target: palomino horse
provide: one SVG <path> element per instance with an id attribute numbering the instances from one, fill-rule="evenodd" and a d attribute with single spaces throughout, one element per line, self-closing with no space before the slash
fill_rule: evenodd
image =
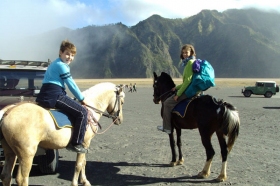
<path id="1" fill-rule="evenodd" d="M 224 181 L 227 177 L 226 171 L 227 157 L 234 144 L 235 141 L 238 136 L 240 122 L 238 113 L 234 106 L 221 100 L 217 101 L 211 96 L 205 95 L 194 99 L 190 102 L 184 117 L 179 116 L 175 113 L 172 113 L 171 126 L 172 124 L 171 134 L 169 134 L 170 143 L 172 154 L 172 160 L 169 166 L 181 165 L 184 161 L 181 149 L 181 129 L 193 129 L 198 128 L 201 137 L 202 143 L 206 151 L 207 158 L 203 169 L 198 175 L 199 178 L 207 178 L 210 174 L 211 163 L 215 152 L 211 143 L 211 137 L 215 131 L 221 148 L 222 162 L 222 166 L 220 174 L 217 178 L 218 181 Z M 166 73 L 162 72 L 159 77 L 154 71 L 154 80 L 153 85 L 154 91 L 153 100 L 155 104 L 159 104 L 160 100 L 163 103 L 168 97 L 175 93 L 170 91 L 175 85 L 171 77 Z M 177 136 L 177 145 L 179 153 L 179 160 L 176 162 L 175 140 L 173 134 L 175 128 Z M 228 141 L 226 143 L 226 136 L 228 137 Z M 161 112 L 163 107 L 162 105 Z"/>
<path id="2" fill-rule="evenodd" d="M 60 129 L 56 128 L 53 119 L 47 110 L 33 103 L 23 103 L 16 105 L 11 105 L 4 108 L 0 111 L 1 124 L 1 128 L 4 138 L 1 142 L 4 149 L 5 157 L 5 163 L 1 175 L 2 182 L 3 186 L 7 186 L 11 184 L 12 174 L 17 158 L 19 164 L 16 179 L 17 184 L 21 186 L 28 186 L 29 176 L 33 159 L 38 146 L 45 149 L 60 149 L 65 148 L 70 141 L 72 130 L 71 128 L 64 128 Z M 91 106 L 90 110 L 97 121 L 99 120 L 103 113 L 107 111 L 110 115 L 107 116 L 113 116 L 117 113 L 118 116 L 114 117 L 115 124 L 119 124 L 123 121 L 122 108 L 125 94 L 121 88 L 111 83 L 100 83 L 82 92 L 91 102 Z M 72 181 L 72 186 L 77 186 L 79 175 L 80 177 L 80 182 L 85 186 L 91 185 L 86 176 L 85 171 L 86 160 L 85 155 L 78 153 L 77 156 L 74 175 Z M 86 131 L 83 144 L 85 148 L 88 148 L 92 139 L 98 130 L 98 125 L 91 125 Z M 91 108 L 95 110 L 94 112 Z"/>

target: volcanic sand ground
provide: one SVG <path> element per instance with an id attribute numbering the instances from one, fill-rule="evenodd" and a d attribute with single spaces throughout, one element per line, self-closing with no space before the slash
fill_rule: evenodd
<path id="1" fill-rule="evenodd" d="M 171 157 L 168 135 L 162 132 L 157 131 L 156 126 L 161 125 L 160 110 L 161 105 L 155 105 L 152 101 L 153 90 L 152 87 L 152 79 L 146 80 L 127 79 L 110 81 L 117 84 L 127 84 L 136 82 L 138 86 L 137 93 L 128 93 L 126 89 L 126 96 L 123 110 L 124 114 L 124 122 L 119 126 L 114 126 L 104 133 L 94 137 L 91 143 L 90 150 L 87 156 L 86 174 L 92 185 L 109 186 L 163 185 L 186 186 L 219 186 L 223 185 L 258 186 L 280 186 L 280 123 L 279 125 L 280 117 L 280 93 L 270 98 L 265 98 L 262 96 L 253 96 L 246 98 L 240 93 L 244 85 L 253 85 L 256 79 L 216 79 L 217 86 L 209 89 L 206 93 L 231 103 L 236 106 L 239 112 L 241 121 L 240 130 L 240 134 L 228 158 L 228 180 L 222 183 L 218 183 L 214 181 L 221 169 L 221 163 L 220 150 L 216 135 L 212 136 L 212 143 L 216 153 L 213 160 L 211 174 L 208 179 L 198 179 L 195 177 L 202 169 L 206 158 L 204 149 L 201 143 L 200 136 L 197 130 L 182 130 L 182 149 L 185 161 L 184 165 L 173 167 L 168 167 Z M 39 173 L 38 167 L 35 164 L 30 174 L 30 186 L 45 185 L 53 186 L 58 185 L 70 185 L 75 167 L 75 154 L 64 149 L 60 150 L 59 168 L 58 173 L 51 175 L 43 175 Z M 78 85 L 87 88 L 98 82 L 111 80 L 77 80 Z M 104 129 L 99 132 L 104 131 L 112 121 L 106 118 L 101 118 L 100 122 Z"/>
<path id="2" fill-rule="evenodd" d="M 126 85 L 137 83 L 135 84 L 139 87 L 149 87 L 153 84 L 153 79 L 148 78 L 144 79 L 135 79 L 131 78 L 133 79 L 79 79 L 75 80 L 79 87 L 83 88 L 87 88 L 97 83 L 104 82 L 111 82 L 117 84 L 124 84 L 122 85 L 128 84 Z M 216 77 L 215 82 L 217 86 L 229 87 L 231 86 L 235 87 L 237 86 L 242 87 L 247 86 L 254 85 L 256 81 L 266 80 L 275 81 L 280 84 L 280 79 L 266 79 L 258 78 L 260 79 L 244 78 L 217 78 Z M 176 83 L 174 84 L 179 84 L 182 82 L 182 78 L 175 78 L 172 80 Z"/>

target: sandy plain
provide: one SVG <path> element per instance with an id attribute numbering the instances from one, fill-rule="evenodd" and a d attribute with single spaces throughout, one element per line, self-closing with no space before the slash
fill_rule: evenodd
<path id="1" fill-rule="evenodd" d="M 182 130 L 182 149 L 185 161 L 183 165 L 174 167 L 168 167 L 171 157 L 168 137 L 165 133 L 157 131 L 156 126 L 161 125 L 160 109 L 162 105 L 157 105 L 152 102 L 153 94 L 152 79 L 125 79 L 111 80 L 106 79 L 102 80 L 75 80 L 81 88 L 88 88 L 99 82 L 107 81 L 120 84 L 138 83 L 137 93 L 126 92 L 125 102 L 123 110 L 124 116 L 124 122 L 119 126 L 114 126 L 104 133 L 94 137 L 91 142 L 90 150 L 87 156 L 86 174 L 92 185 L 105 186 L 164 186 L 168 185 L 181 186 L 224 186 L 228 185 L 243 186 L 280 186 L 280 124 L 280 94 L 276 94 L 271 99 L 253 95 L 249 98 L 245 98 L 241 93 L 241 89 L 245 86 L 254 84 L 257 79 L 216 79 L 216 86 L 204 92 L 231 103 L 238 108 L 241 122 L 240 134 L 228 158 L 227 181 L 220 183 L 214 182 L 221 168 L 220 150 L 216 135 L 212 136 L 212 143 L 216 153 L 213 160 L 211 174 L 207 179 L 197 179 L 196 174 L 201 171 L 206 158 L 204 149 L 201 143 L 200 136 L 197 130 Z M 75 164 L 76 155 L 64 149 L 60 150 L 59 168 L 57 173 L 52 175 L 44 175 L 39 172 L 38 167 L 34 165 L 30 174 L 30 186 L 59 186 L 70 185 L 73 175 Z M 111 120 L 102 117 L 100 121 L 104 131 L 111 124 Z M 279 83 L 280 79 L 272 79 Z M 15 185 L 15 179 L 12 184 Z"/>
<path id="2" fill-rule="evenodd" d="M 132 84 L 136 83 L 138 87 L 150 87 L 153 83 L 153 79 L 151 78 L 136 79 L 130 78 L 132 79 L 79 79 L 75 80 L 78 85 L 82 88 L 86 88 L 100 82 L 111 82 L 117 84 L 128 84 L 132 83 Z M 274 78 L 275 79 L 252 78 L 216 78 L 215 81 L 216 85 L 225 87 L 236 86 L 242 87 L 247 86 L 254 85 L 256 81 L 268 80 L 269 81 L 276 81 L 276 83 L 280 83 L 280 79 Z M 172 80 L 176 83 L 174 84 L 179 84 L 182 82 L 182 78 L 175 78 Z"/>

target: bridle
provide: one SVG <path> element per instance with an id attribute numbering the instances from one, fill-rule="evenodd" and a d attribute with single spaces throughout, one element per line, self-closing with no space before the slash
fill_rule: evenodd
<path id="1" fill-rule="evenodd" d="M 165 92 L 158 97 L 156 98 L 162 101 L 160 102 L 163 102 L 174 93 L 172 90 L 169 90 Z M 166 98 L 163 100 L 161 100 L 162 97 L 166 95 L 167 94 Z M 157 88 L 156 84 L 154 84 L 153 87 L 156 88 Z"/>
<path id="2" fill-rule="evenodd" d="M 113 118 L 111 119 L 116 120 L 119 116 L 121 105 L 121 97 L 122 97 L 124 96 L 120 95 L 118 91 L 116 91 L 116 100 L 114 106 L 114 107 L 111 112 L 106 113 L 96 108 L 89 105 L 85 105 L 88 107 L 92 109 L 96 112 L 102 114 L 102 116 L 104 116 L 108 118 Z M 114 115 L 111 114 L 114 112 L 114 111 L 117 105 L 118 105 L 118 108 L 117 113 L 116 111 Z"/>
<path id="3" fill-rule="evenodd" d="M 112 111 L 108 112 L 107 110 L 108 113 L 106 113 L 96 108 L 89 105 L 85 105 L 85 106 L 90 108 L 96 112 L 101 114 L 101 115 L 106 117 L 108 118 L 112 118 L 113 120 L 113 121 L 103 132 L 99 133 L 97 133 L 97 130 L 95 130 L 92 122 L 89 122 L 90 125 L 93 132 L 97 134 L 102 134 L 106 132 L 119 118 L 120 111 L 121 105 L 121 97 L 123 97 L 117 90 L 116 93 L 116 100 L 113 108 Z M 92 120 L 93 119 L 95 123 L 97 123 L 101 130 L 101 126 L 97 120 L 92 116 Z M 116 108 L 117 104 L 118 105 L 118 109 L 113 116 L 112 114 Z"/>
<path id="4" fill-rule="evenodd" d="M 113 108 L 111 112 L 108 112 L 111 117 L 112 115 L 112 114 L 114 111 L 117 105 L 118 105 L 118 109 L 115 115 L 113 116 L 118 117 L 119 116 L 121 104 L 121 100 L 120 102 L 121 97 L 124 97 L 118 94 L 120 93 L 117 91 L 116 92 L 116 100 Z"/>

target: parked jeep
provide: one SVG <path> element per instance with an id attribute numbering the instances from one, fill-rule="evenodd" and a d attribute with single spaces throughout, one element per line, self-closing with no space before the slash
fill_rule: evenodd
<path id="1" fill-rule="evenodd" d="M 269 98 L 270 98 L 278 92 L 279 92 L 279 87 L 276 83 L 275 81 L 257 81 L 255 85 L 256 86 L 248 86 L 243 88 L 245 89 L 241 91 L 245 97 L 249 97 L 252 95 L 250 94 L 260 95 L 264 95 L 264 97 Z"/>
<path id="2" fill-rule="evenodd" d="M 42 80 L 44 76 L 46 70 L 50 62 L 34 61 L 8 60 L 0 60 L 0 110 L 7 105 L 16 103 L 24 101 L 35 101 L 36 97 L 40 90 L 40 86 L 42 85 Z M 57 149 L 53 150 L 48 150 L 38 147 L 38 149 L 34 159 L 34 161 L 39 167 L 41 172 L 47 174 L 55 173 L 58 167 L 58 162 L 59 154 Z M 0 160 L 3 161 L 5 160 L 3 149 L 0 143 Z"/>

